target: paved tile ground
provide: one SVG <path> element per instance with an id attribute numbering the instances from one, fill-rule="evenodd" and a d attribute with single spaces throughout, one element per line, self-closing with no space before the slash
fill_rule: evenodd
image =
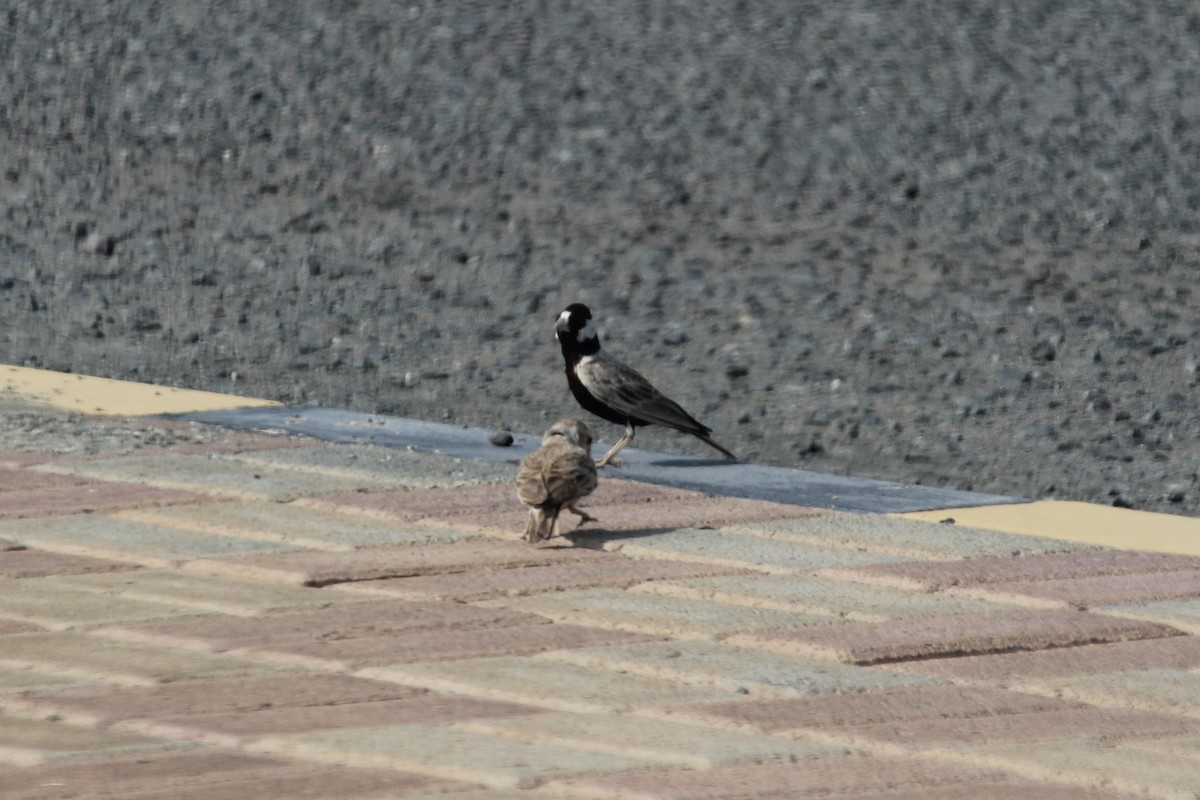
<path id="1" fill-rule="evenodd" d="M 515 465 L 241 433 L 230 437 L 182 437 L 154 450 L 60 454 L 0 449 L 0 800 L 95 798 L 535 798 L 993 798 L 1087 800 L 1200 798 L 1200 559 L 874 515 L 845 514 L 638 484 L 607 472 L 586 506 L 599 520 L 541 547 L 519 540 L 524 514 L 513 492 Z"/>

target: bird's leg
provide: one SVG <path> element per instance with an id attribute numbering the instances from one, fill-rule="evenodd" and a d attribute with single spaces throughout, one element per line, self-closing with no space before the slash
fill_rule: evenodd
<path id="1" fill-rule="evenodd" d="M 598 521 L 597 518 L 577 508 L 574 504 L 570 504 L 566 508 L 574 514 L 580 517 L 580 526 L 588 522 Z"/>
<path id="2" fill-rule="evenodd" d="M 523 538 L 527 541 L 532 542 L 536 541 L 536 534 L 540 513 L 537 509 L 531 508 L 529 512 L 529 518 Z"/>
<path id="3" fill-rule="evenodd" d="M 625 435 L 600 459 L 595 462 L 597 469 L 602 468 L 611 462 L 620 450 L 633 441 L 635 431 L 632 423 L 627 423 Z M 619 466 L 620 462 L 615 462 L 612 466 Z"/>

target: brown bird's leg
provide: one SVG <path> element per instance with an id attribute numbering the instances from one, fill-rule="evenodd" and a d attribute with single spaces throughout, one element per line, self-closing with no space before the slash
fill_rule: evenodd
<path id="1" fill-rule="evenodd" d="M 579 509 L 573 504 L 567 506 L 567 509 L 581 518 L 579 524 L 581 526 L 586 523 L 598 521 L 597 518 Z"/>
<path id="2" fill-rule="evenodd" d="M 601 468 L 610 463 L 620 450 L 633 441 L 635 432 L 632 424 L 627 422 L 625 435 L 600 459 L 595 462 L 597 469 Z M 616 462 L 612 466 L 619 466 L 620 462 Z"/>
<path id="3" fill-rule="evenodd" d="M 531 508 L 529 512 L 529 517 L 523 537 L 526 541 L 533 542 L 537 539 L 536 533 L 538 528 L 539 516 L 539 510 Z"/>

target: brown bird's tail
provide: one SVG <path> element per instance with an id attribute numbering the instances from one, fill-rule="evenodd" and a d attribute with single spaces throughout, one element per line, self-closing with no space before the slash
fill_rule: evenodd
<path id="1" fill-rule="evenodd" d="M 559 508 L 549 508 L 545 509 L 535 508 L 530 510 L 530 517 L 524 535 L 524 539 L 530 542 L 538 542 L 550 540 L 556 534 Z"/>

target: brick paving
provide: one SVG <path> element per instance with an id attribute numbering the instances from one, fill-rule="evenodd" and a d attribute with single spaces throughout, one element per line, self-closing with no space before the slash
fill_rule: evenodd
<path id="1" fill-rule="evenodd" d="M 1200 558 L 1092 546 L 876 515 L 853 515 L 644 485 L 607 473 L 585 507 L 599 519 L 543 547 L 519 540 L 525 514 L 512 490 L 515 466 L 239 432 L 127 454 L 0 453 L 0 800 L 83 798 L 513 798 L 963 798 L 1097 800 L 1200 797 L 1200 589 Z"/>

